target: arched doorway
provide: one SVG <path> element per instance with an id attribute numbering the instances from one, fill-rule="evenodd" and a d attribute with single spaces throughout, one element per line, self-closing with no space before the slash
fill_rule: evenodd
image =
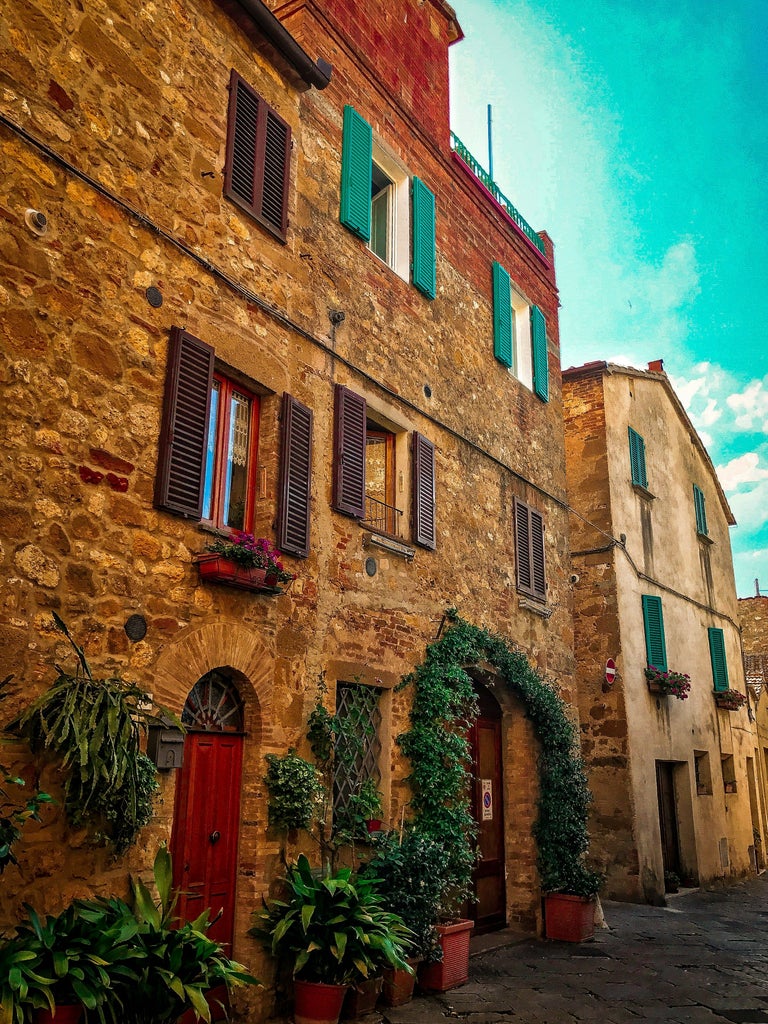
<path id="1" fill-rule="evenodd" d="M 478 827 L 478 842 L 480 858 L 473 872 L 475 904 L 470 909 L 470 915 L 475 921 L 475 933 L 503 927 L 506 922 L 506 890 L 501 741 L 502 723 L 502 712 L 498 703 L 485 686 L 474 683 L 479 705 L 479 716 L 469 731 L 472 760 L 472 813 Z"/>
<path id="2" fill-rule="evenodd" d="M 210 937 L 224 944 L 231 954 L 233 936 L 240 806 L 244 720 L 242 702 L 231 671 L 219 668 L 205 674 L 189 693 L 181 715 L 186 730 L 183 767 L 177 774 L 174 818 L 171 841 L 173 861 L 174 886 L 181 894 L 177 912 L 185 919 L 193 919 L 210 906 L 213 917 L 222 912 L 209 931 Z"/>

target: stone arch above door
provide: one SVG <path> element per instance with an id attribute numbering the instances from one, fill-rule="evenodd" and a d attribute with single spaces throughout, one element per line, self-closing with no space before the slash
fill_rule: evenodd
<path id="1" fill-rule="evenodd" d="M 241 696 L 248 702 L 249 689 L 257 700 L 262 731 L 262 742 L 268 745 L 269 713 L 273 699 L 274 660 L 257 631 L 246 627 L 241 622 L 221 619 L 184 631 L 165 646 L 157 659 L 154 671 L 153 693 L 155 701 L 180 714 L 188 695 L 199 679 L 214 669 L 228 668 L 236 673 Z"/>

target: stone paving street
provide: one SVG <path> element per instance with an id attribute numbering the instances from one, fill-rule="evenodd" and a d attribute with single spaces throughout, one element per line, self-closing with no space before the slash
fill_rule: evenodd
<path id="1" fill-rule="evenodd" d="M 639 1021 L 676 1022 L 683 1024 L 757 1024 L 768 1021 L 768 875 L 757 879 L 717 891 L 690 890 L 670 898 L 667 908 L 608 903 L 603 907 L 608 928 L 598 932 L 595 941 L 580 945 L 527 941 L 473 956 L 468 984 L 441 996 L 419 997 L 410 1004 L 366 1019 L 372 1024 L 378 1019 L 391 1024 L 440 1024 L 446 1020 L 479 1024 L 570 1024 L 587 1021 L 602 1024 L 634 1024 Z"/>

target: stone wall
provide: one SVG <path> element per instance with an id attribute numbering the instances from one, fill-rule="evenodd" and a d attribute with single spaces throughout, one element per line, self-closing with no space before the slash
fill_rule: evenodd
<path id="1" fill-rule="evenodd" d="M 3 432 L 0 472 L 0 627 L 7 671 L 16 677 L 8 718 L 41 692 L 71 653 L 51 624 L 54 610 L 65 620 L 97 672 L 133 678 L 177 713 L 200 675 L 226 665 L 242 680 L 246 722 L 235 954 L 267 978 L 268 967 L 245 934 L 250 912 L 276 872 L 281 840 L 267 831 L 262 756 L 294 745 L 306 753 L 305 726 L 321 670 L 330 682 L 359 678 L 386 690 L 384 786 L 388 822 L 398 822 L 407 796 L 395 738 L 406 724 L 410 696 L 393 687 L 421 658 L 449 605 L 469 620 L 504 632 L 572 698 L 572 630 L 555 279 L 550 242 L 542 259 L 448 153 L 444 95 L 423 98 L 425 115 L 415 124 L 408 104 L 365 70 L 333 7 L 308 49 L 334 59 L 333 83 L 323 92 L 308 90 L 266 43 L 255 47 L 217 6 L 204 0 L 166 6 L 18 0 L 0 23 L 0 113 L 0 217 L 0 374 Z M 314 410 L 311 548 L 308 558 L 286 560 L 298 578 L 283 596 L 264 596 L 200 583 L 192 558 L 212 539 L 200 525 L 155 509 L 153 499 L 169 332 L 175 324 L 214 346 L 220 364 L 233 368 L 262 393 L 255 533 L 271 536 L 276 512 L 279 395 L 286 390 Z M 346 382 L 403 431 L 419 430 L 437 449 L 437 551 L 418 550 L 413 561 L 365 547 L 366 530 L 330 509 L 334 386 Z M 431 302 L 386 267 L 338 222 L 342 110 L 345 102 L 357 104 L 387 145 L 437 193 L 437 298 Z M 125 891 L 128 870 L 146 870 L 173 817 L 173 781 L 164 779 L 157 818 L 128 857 L 116 863 L 65 828 L 57 810 L 29 830 L 20 869 L 8 869 L 0 898 L 1 923 L 13 921 L 24 898 L 49 911 L 88 891 Z M 290 124 L 293 132 L 288 239 L 283 246 L 221 195 L 230 68 L 235 67 Z M 515 285 L 548 319 L 550 402 L 542 403 L 493 358 L 491 264 L 497 258 L 510 270 Z M 535 744 L 528 738 L 506 770 L 506 798 L 517 810 L 508 841 L 508 915 L 533 922 L 539 914 L 534 849 L 527 837 L 535 811 Z M 521 606 L 514 580 L 513 497 L 533 503 L 546 516 L 547 618 Z M 441 4 L 428 4 L 418 18 L 441 62 L 445 81 L 450 23 Z M 146 638 L 130 643 L 123 625 L 136 612 L 148 620 Z M 50 228 L 40 237 L 24 223 L 28 207 L 44 211 Z M 343 310 L 346 321 L 334 331 L 328 310 Z M 162 306 L 149 304 L 147 287 L 160 289 Z M 378 564 L 372 578 L 363 567 L 372 552 Z M 513 710 L 510 737 L 525 728 Z M 403 16 L 420 9 L 402 0 Z"/>

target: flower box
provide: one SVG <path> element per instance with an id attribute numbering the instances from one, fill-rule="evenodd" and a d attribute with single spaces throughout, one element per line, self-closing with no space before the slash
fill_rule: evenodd
<path id="1" fill-rule="evenodd" d="M 562 893 L 548 893 L 544 895 L 545 938 L 571 942 L 580 942 L 593 937 L 594 933 L 595 899 Z"/>
<path id="2" fill-rule="evenodd" d="M 436 929 L 443 954 L 442 961 L 420 965 L 419 974 L 419 984 L 422 991 L 443 992 L 467 982 L 469 974 L 469 947 L 470 933 L 474 925 L 474 921 L 463 919 L 449 924 L 439 924 Z"/>
<path id="3" fill-rule="evenodd" d="M 678 699 L 683 700 L 687 699 L 691 687 L 689 675 L 671 670 L 663 670 L 651 665 L 644 668 L 649 692 L 662 696 L 673 696 Z"/>
<path id="4" fill-rule="evenodd" d="M 251 567 L 245 567 L 234 561 L 216 553 L 203 553 L 195 556 L 201 580 L 205 582 L 215 582 L 246 590 L 276 593 L 275 587 L 267 584 L 267 569 Z"/>
<path id="5" fill-rule="evenodd" d="M 737 711 L 746 703 L 747 697 L 738 690 L 729 689 L 721 691 L 714 691 L 714 698 L 716 706 L 720 709 L 730 711 Z"/>

